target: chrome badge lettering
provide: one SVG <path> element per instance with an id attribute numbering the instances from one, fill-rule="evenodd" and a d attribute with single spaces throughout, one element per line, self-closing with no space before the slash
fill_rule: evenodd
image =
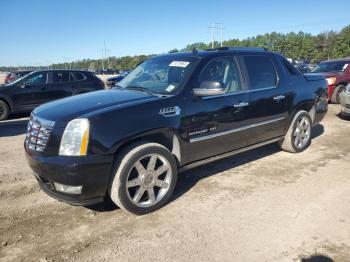
<path id="1" fill-rule="evenodd" d="M 164 116 L 167 117 L 176 116 L 180 115 L 181 111 L 180 107 L 176 106 L 174 106 L 172 107 L 164 108 L 160 109 L 159 114 Z"/>

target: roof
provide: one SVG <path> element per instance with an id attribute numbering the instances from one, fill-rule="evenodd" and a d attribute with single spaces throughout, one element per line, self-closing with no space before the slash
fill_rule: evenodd
<path id="1" fill-rule="evenodd" d="M 160 55 L 161 56 L 167 56 L 172 57 L 170 56 L 179 57 L 195 57 L 199 58 L 215 56 L 230 53 L 244 52 L 245 53 L 256 53 L 269 52 L 268 50 L 264 48 L 244 47 L 222 47 L 218 48 L 203 50 L 195 50 L 191 52 L 187 51 L 188 52 L 179 52 L 171 53 Z"/>
<path id="2" fill-rule="evenodd" d="M 350 57 L 346 57 L 348 58 L 344 58 L 329 60 L 321 61 L 321 63 L 334 62 L 350 62 Z"/>

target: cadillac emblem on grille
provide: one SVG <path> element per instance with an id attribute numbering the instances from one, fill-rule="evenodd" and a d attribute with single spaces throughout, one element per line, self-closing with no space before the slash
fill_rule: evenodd
<path id="1" fill-rule="evenodd" d="M 39 152 L 41 153 L 44 152 L 46 146 L 53 128 L 54 124 L 54 122 L 40 118 L 32 114 L 29 121 L 27 131 L 26 138 L 25 142 L 28 150 Z"/>

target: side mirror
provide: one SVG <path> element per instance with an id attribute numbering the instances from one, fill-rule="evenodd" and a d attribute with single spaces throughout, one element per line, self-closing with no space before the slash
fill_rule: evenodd
<path id="1" fill-rule="evenodd" d="M 19 87 L 22 88 L 26 88 L 26 86 L 25 82 L 21 82 L 20 84 L 19 82 Z"/>
<path id="2" fill-rule="evenodd" d="M 222 83 L 217 81 L 204 81 L 200 84 L 200 88 L 194 88 L 193 91 L 194 95 L 200 97 L 211 96 L 216 95 L 220 95 L 225 93 L 225 89 Z"/>

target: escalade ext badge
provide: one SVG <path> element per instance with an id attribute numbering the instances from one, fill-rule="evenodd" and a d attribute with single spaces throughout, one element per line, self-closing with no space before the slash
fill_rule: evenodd
<path id="1" fill-rule="evenodd" d="M 174 106 L 172 107 L 164 108 L 160 109 L 159 114 L 164 116 L 167 117 L 177 116 L 180 115 L 181 111 L 180 107 L 178 106 Z"/>

